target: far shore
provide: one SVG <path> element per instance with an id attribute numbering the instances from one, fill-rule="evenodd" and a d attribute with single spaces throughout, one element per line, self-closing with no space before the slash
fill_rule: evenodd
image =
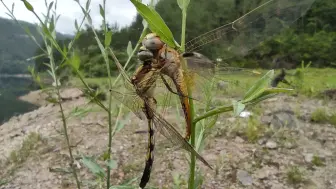
<path id="1" fill-rule="evenodd" d="M 8 74 L 0 73 L 0 78 L 31 78 L 31 75 L 27 74 Z"/>

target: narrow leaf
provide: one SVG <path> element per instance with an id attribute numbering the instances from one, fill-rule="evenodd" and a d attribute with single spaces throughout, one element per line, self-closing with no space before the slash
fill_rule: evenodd
<path id="1" fill-rule="evenodd" d="M 77 71 L 79 69 L 80 65 L 80 59 L 78 55 L 74 52 L 72 58 L 71 56 L 70 62 L 69 62 L 73 69 Z"/>
<path id="2" fill-rule="evenodd" d="M 15 5 L 16 4 L 12 3 L 12 7 L 11 12 L 13 15 Z"/>
<path id="3" fill-rule="evenodd" d="M 75 27 L 77 31 L 79 31 L 79 27 L 76 19 L 75 22 Z"/>
<path id="4" fill-rule="evenodd" d="M 52 16 L 51 19 L 49 27 L 49 31 L 53 32 L 55 28 L 54 21 L 54 16 Z"/>
<path id="5" fill-rule="evenodd" d="M 87 0 L 86 5 L 86 10 L 88 10 L 91 2 L 91 0 Z"/>
<path id="6" fill-rule="evenodd" d="M 23 1 L 26 8 L 27 9 L 32 12 L 34 12 L 34 9 L 32 5 L 26 0 L 21 0 Z"/>
<path id="7" fill-rule="evenodd" d="M 130 40 L 128 43 L 127 49 L 127 53 L 129 57 L 131 56 L 133 51 L 132 46 L 132 44 Z"/>
<path id="8" fill-rule="evenodd" d="M 131 0 L 131 1 L 134 5 L 139 13 L 148 23 L 151 30 L 160 36 L 161 40 L 171 47 L 174 48 L 176 47 L 176 43 L 175 41 L 172 33 L 162 18 L 154 9 L 147 6 L 136 0 Z"/>
<path id="9" fill-rule="evenodd" d="M 241 112 L 245 109 L 245 105 L 238 101 L 235 101 L 234 99 L 233 103 L 233 107 L 234 113 L 235 116 L 239 116 Z"/>
<path id="10" fill-rule="evenodd" d="M 112 169 L 113 169 L 117 168 L 117 162 L 114 160 L 108 160 L 110 161 L 106 162 L 107 166 L 108 166 Z"/>
<path id="11" fill-rule="evenodd" d="M 104 40 L 105 44 L 105 48 L 106 47 L 110 46 L 112 38 L 112 31 L 108 31 L 105 36 L 105 42 Z"/>
<path id="12" fill-rule="evenodd" d="M 92 19 L 90 15 L 91 14 L 87 14 L 87 18 L 89 23 L 90 23 L 91 26 L 92 24 Z"/>
<path id="13" fill-rule="evenodd" d="M 99 4 L 100 11 L 100 15 L 104 18 L 105 18 L 105 12 L 101 4 Z"/>
<path id="14" fill-rule="evenodd" d="M 274 75 L 274 70 L 270 70 L 260 79 L 252 86 L 244 96 L 243 101 L 245 102 L 250 100 L 254 98 L 259 95 L 259 94 L 263 92 L 263 90 L 264 90 L 269 87 L 271 81 Z"/>
<path id="15" fill-rule="evenodd" d="M 50 3 L 48 7 L 48 13 L 50 11 L 52 7 L 54 2 L 53 1 L 51 2 Z"/>
<path id="16" fill-rule="evenodd" d="M 116 132 L 119 132 L 123 127 L 124 129 L 125 123 L 125 121 L 118 121 L 116 128 Z"/>
<path id="17" fill-rule="evenodd" d="M 94 174 L 98 176 L 105 176 L 105 174 L 104 170 L 100 167 L 101 166 L 92 159 L 88 157 L 82 157 L 82 160 L 81 160 L 84 165 Z"/>

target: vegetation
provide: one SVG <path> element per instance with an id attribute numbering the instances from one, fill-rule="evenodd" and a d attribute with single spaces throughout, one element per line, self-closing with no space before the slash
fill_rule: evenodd
<path id="1" fill-rule="evenodd" d="M 33 57 L 35 54 L 35 50 L 37 46 L 34 42 L 24 30 L 30 31 L 32 36 L 34 36 L 37 42 L 40 43 L 43 41 L 40 35 L 36 30 L 36 26 L 30 23 L 22 21 L 19 21 L 19 24 L 12 20 L 6 19 L 0 17 L 0 73 L 13 74 L 28 73 L 27 67 L 34 64 L 34 61 L 27 61 L 27 59 Z M 69 36 L 58 33 L 57 36 L 58 38 L 63 39 L 69 37 Z"/>
<path id="2" fill-rule="evenodd" d="M 185 41 L 203 31 L 216 27 L 216 24 L 224 24 L 251 9 L 250 4 L 236 4 L 234 9 L 228 5 L 229 1 L 205 1 L 201 3 L 191 0 L 190 9 L 188 8 L 189 0 L 178 0 L 180 6 L 176 7 L 176 1 L 172 4 L 166 4 L 174 1 L 159 1 L 156 7 L 167 22 L 169 27 L 161 20 L 155 18 L 157 12 L 135 0 L 131 0 L 142 16 L 137 16 L 136 21 L 128 28 L 119 30 L 107 25 L 105 14 L 105 0 L 100 6 L 100 12 L 103 22 L 101 29 L 94 29 L 89 12 L 90 0 L 84 6 L 77 1 L 83 12 L 84 18 L 81 22 L 75 24 L 77 30 L 73 40 L 57 40 L 55 29 L 57 15 L 53 3 L 47 5 L 48 13 L 43 22 L 40 18 L 39 28 L 41 28 L 42 39 L 45 45 L 36 51 L 36 55 L 43 55 L 42 59 L 37 57 L 35 68 L 30 70 L 35 80 L 40 83 L 40 76 L 35 72 L 47 71 L 52 79 L 54 84 L 50 88 L 55 97 L 50 101 L 58 105 L 63 127 L 62 134 L 67 145 L 69 156 L 69 168 L 78 189 L 83 186 L 80 175 L 74 164 L 75 160 L 74 151 L 70 143 L 71 136 L 68 132 L 68 119 L 63 109 L 60 92 L 62 78 L 70 73 L 80 81 L 85 95 L 105 112 L 108 117 L 106 132 L 108 136 L 105 152 L 100 157 L 103 163 L 98 163 L 96 159 L 79 154 L 81 161 L 95 177 L 95 186 L 111 188 L 111 169 L 116 168 L 116 161 L 112 155 L 112 141 L 116 133 L 121 131 L 124 125 L 120 119 L 123 111 L 123 104 L 117 108 L 113 105 L 114 96 L 110 93 L 99 93 L 100 86 L 104 85 L 111 90 L 117 87 L 121 72 L 131 68 L 135 65 L 134 55 L 147 31 L 147 27 L 151 28 L 152 32 L 161 32 L 168 42 L 174 43 L 174 37 L 169 35 L 170 30 L 174 30 L 175 37 L 180 43 L 179 50 L 184 51 Z M 248 84 L 240 94 L 244 94 L 240 101 L 235 101 L 230 104 L 211 107 L 213 103 L 213 91 L 215 80 L 210 81 L 204 88 L 206 100 L 201 108 L 189 98 L 190 108 L 189 113 L 192 118 L 192 131 L 190 143 L 195 147 L 196 151 L 201 151 L 204 146 L 205 141 L 216 122 L 219 114 L 232 111 L 237 116 L 248 106 L 252 106 L 280 92 L 289 92 L 283 88 L 269 88 L 269 84 L 274 75 L 274 70 L 265 73 L 255 81 Z M 320 31 L 317 25 L 313 33 L 309 28 L 310 20 L 303 19 L 296 27 L 263 44 L 259 49 L 253 50 L 246 60 L 233 59 L 233 64 L 240 66 L 270 68 L 274 59 L 283 64 L 289 60 L 290 67 L 295 67 L 303 60 L 315 60 L 312 66 L 331 66 L 333 62 L 328 59 L 333 55 L 327 55 L 324 60 L 316 59 L 312 56 L 304 57 L 305 52 L 301 51 L 300 40 L 296 41 L 292 38 L 302 38 L 303 42 L 309 37 L 314 38 L 316 30 Z M 203 180 L 202 172 L 196 168 L 196 158 L 191 154 L 190 158 L 188 188 L 200 188 Z M 244 133 L 248 141 L 256 141 L 260 136 L 259 130 L 261 126 L 257 121 L 251 119 Z M 302 173 L 296 168 L 291 168 L 287 175 L 289 182 L 296 183 L 304 180 Z M 204 53 L 213 58 L 220 56 L 223 46 L 218 44 L 206 49 Z M 94 79 L 92 84 L 85 77 L 104 77 L 106 83 L 101 83 Z M 28 1 L 23 0 L 28 12 L 36 15 L 33 8 Z M 144 25 L 141 33 L 130 29 L 140 23 Z M 191 10 L 199 12 L 201 7 L 209 8 L 204 14 L 196 14 Z M 334 33 L 324 29 L 323 37 L 330 34 L 333 42 Z M 175 186 L 181 185 L 178 175 L 174 175 Z M 204 18 L 206 25 L 189 22 L 191 21 L 203 21 Z M 179 26 L 174 27 L 172 21 L 180 20 Z M 166 12 L 175 17 L 170 19 L 165 17 Z M 88 22 L 86 29 L 81 29 L 84 21 Z M 199 115 L 194 112 L 200 109 L 204 110 Z M 227 10 L 228 14 L 223 18 L 223 10 Z M 192 97 L 191 90 L 188 85 L 188 95 Z M 198 15 L 187 19 L 187 10 L 189 15 Z M 134 37 L 138 37 L 131 43 L 127 42 Z M 323 41 L 328 45 L 334 45 L 329 41 Z M 220 16 L 216 16 L 216 10 L 221 12 Z M 136 34 L 126 38 L 132 31 Z M 55 14 L 49 15 L 50 11 L 55 10 Z M 194 31 L 189 33 L 185 31 L 187 25 L 189 31 Z M 291 46 L 297 48 L 290 51 Z M 160 6 L 165 7 L 164 13 Z M 114 43 L 113 37 L 118 40 Z M 202 19 L 196 19 L 200 15 Z M 217 18 L 211 21 L 211 17 Z M 218 10 L 214 4 L 219 6 Z M 309 14 L 314 15 L 314 11 Z M 121 44 L 126 44 L 122 48 Z M 137 44 L 133 49 L 133 44 Z M 204 3 L 209 2 L 213 4 Z"/>
<path id="3" fill-rule="evenodd" d="M 322 108 L 318 108 L 312 113 L 311 118 L 312 121 L 320 123 L 329 123 L 336 126 L 336 113 L 334 112 L 328 112 L 326 109 Z"/>
<path id="4" fill-rule="evenodd" d="M 336 11 L 336 6 L 333 0 L 325 0 L 323 1 L 316 1 L 306 15 L 298 20 L 291 28 L 267 40 L 261 45 L 253 50 L 243 60 L 240 56 L 234 57 L 227 61 L 230 65 L 239 67 L 272 69 L 277 68 L 295 68 L 301 65 L 302 61 L 307 62 L 312 61 L 311 67 L 336 67 L 336 55 L 332 52 L 336 47 L 336 38 L 335 17 L 333 13 Z M 206 32 L 230 22 L 241 16 L 255 7 L 254 1 L 243 1 L 225 0 L 211 0 L 207 1 L 191 1 L 187 11 L 188 15 L 186 22 L 186 42 Z M 96 43 L 93 33 L 94 31 L 101 41 L 104 39 L 104 29 L 102 27 L 93 31 L 89 24 L 80 30 L 80 34 L 74 47 L 81 58 L 80 70 L 84 73 L 86 77 L 106 77 L 103 58 Z M 142 23 L 142 19 L 139 13 L 129 27 L 119 28 L 117 24 L 106 24 L 107 29 L 112 32 L 114 40 L 111 46 L 121 63 L 125 63 L 128 57 L 126 51 L 129 41 L 133 44 L 136 44 L 141 33 Z M 162 0 L 157 3 L 155 7 L 158 12 L 172 31 L 175 39 L 179 41 L 181 37 L 181 13 L 175 0 Z M 206 45 L 199 51 L 213 60 L 219 57 L 223 59 L 227 59 L 223 53 L 224 45 L 229 44 L 220 40 L 210 45 Z M 42 63 L 46 61 L 46 57 L 36 59 L 36 69 L 39 71 L 45 71 L 47 67 Z M 117 74 L 117 70 L 114 64 L 109 61 L 113 76 Z M 59 64 L 61 56 L 56 50 L 54 55 L 57 63 Z M 70 40 L 59 39 L 58 44 L 67 44 Z M 132 58 L 131 65 L 137 64 L 135 58 Z M 39 48 L 35 54 L 37 56 L 42 54 Z M 108 58 L 112 61 L 112 56 Z"/>
<path id="5" fill-rule="evenodd" d="M 299 167 L 295 166 L 291 166 L 287 172 L 287 178 L 288 182 L 295 185 L 296 184 L 297 184 L 301 183 L 305 181 L 305 177 L 303 171 L 301 171 Z"/>

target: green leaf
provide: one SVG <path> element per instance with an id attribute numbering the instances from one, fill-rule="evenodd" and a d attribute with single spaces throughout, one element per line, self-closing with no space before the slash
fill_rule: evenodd
<path id="1" fill-rule="evenodd" d="M 54 104 L 59 102 L 58 101 L 56 98 L 49 97 L 48 96 L 45 100 L 49 102 Z"/>
<path id="2" fill-rule="evenodd" d="M 12 5 L 11 13 L 15 12 L 14 11 L 15 4 L 13 2 Z"/>
<path id="3" fill-rule="evenodd" d="M 105 44 L 105 48 L 106 47 L 110 46 L 112 38 L 112 31 L 108 31 L 105 36 L 105 42 L 104 40 Z"/>
<path id="4" fill-rule="evenodd" d="M 243 103 L 251 100 L 255 98 L 261 94 L 265 89 L 269 87 L 271 81 L 274 75 L 274 70 L 270 70 L 250 88 L 244 96 L 242 102 Z"/>
<path id="5" fill-rule="evenodd" d="M 186 10 L 190 2 L 190 0 L 177 0 L 178 6 L 179 6 L 181 10 Z"/>
<path id="6" fill-rule="evenodd" d="M 92 19 L 90 15 L 91 14 L 87 14 L 87 18 L 89 23 L 90 23 L 91 26 L 92 24 Z"/>
<path id="7" fill-rule="evenodd" d="M 102 6 L 101 5 L 100 3 L 99 6 L 100 10 L 100 14 L 104 19 L 105 17 L 105 12 Z"/>
<path id="8" fill-rule="evenodd" d="M 114 160 L 108 160 L 110 161 L 106 162 L 107 166 L 108 166 L 112 169 L 113 169 L 117 168 L 117 162 Z"/>
<path id="9" fill-rule="evenodd" d="M 71 65 L 73 69 L 77 71 L 78 69 L 79 71 L 80 63 L 80 57 L 74 52 L 70 60 L 69 59 L 69 64 Z"/>
<path id="10" fill-rule="evenodd" d="M 91 112 L 91 108 L 83 108 L 75 107 L 70 114 L 70 116 L 78 117 L 82 117 L 86 115 L 90 112 Z"/>
<path id="11" fill-rule="evenodd" d="M 118 121 L 116 128 L 117 126 L 116 131 L 117 132 L 119 132 L 123 127 L 124 129 L 125 123 L 125 121 Z"/>
<path id="12" fill-rule="evenodd" d="M 234 113 L 235 116 L 239 116 L 241 112 L 245 109 L 245 105 L 239 101 L 235 101 L 234 99 L 233 103 L 233 107 Z"/>
<path id="13" fill-rule="evenodd" d="M 89 157 L 87 157 L 83 156 L 81 162 L 82 160 L 82 162 L 91 172 L 97 176 L 101 177 L 105 177 L 106 175 L 104 169 L 101 168 L 99 164 L 94 161 L 94 160 Z"/>
<path id="14" fill-rule="evenodd" d="M 50 11 L 54 3 L 53 1 L 51 2 L 50 3 L 48 7 L 48 13 Z"/>
<path id="15" fill-rule="evenodd" d="M 130 40 L 128 43 L 127 49 L 127 53 L 129 57 L 131 56 L 133 51 L 132 46 L 132 44 Z"/>
<path id="16" fill-rule="evenodd" d="M 264 100 L 271 98 L 280 93 L 288 93 L 292 91 L 293 91 L 293 89 L 281 88 L 267 88 L 269 89 L 265 89 L 260 95 L 248 102 L 250 104 L 255 104 Z"/>
<path id="17" fill-rule="evenodd" d="M 75 27 L 77 31 L 79 31 L 79 27 L 76 19 L 75 22 Z"/>
<path id="18" fill-rule="evenodd" d="M 86 5 L 86 10 L 88 10 L 91 2 L 91 0 L 87 0 Z"/>
<path id="19" fill-rule="evenodd" d="M 149 27 L 152 31 L 153 32 L 160 36 L 161 40 L 171 47 L 174 48 L 176 47 L 176 43 L 175 41 L 172 33 L 161 17 L 154 9 L 147 6 L 136 0 L 131 0 L 131 1 L 134 5 L 141 16 L 148 22 L 149 26 Z"/>
<path id="20" fill-rule="evenodd" d="M 55 27 L 54 22 L 54 16 L 52 16 L 51 19 L 49 27 L 49 31 L 52 31 L 50 32 L 54 31 Z"/>
<path id="21" fill-rule="evenodd" d="M 24 0 L 21 1 L 23 1 L 26 8 L 27 9 L 32 12 L 34 12 L 34 8 L 33 7 L 28 1 Z"/>

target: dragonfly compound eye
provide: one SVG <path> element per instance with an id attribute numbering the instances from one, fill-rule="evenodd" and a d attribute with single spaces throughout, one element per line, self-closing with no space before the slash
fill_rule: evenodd
<path id="1" fill-rule="evenodd" d="M 156 35 L 152 33 L 150 34 L 148 34 L 144 39 L 142 43 L 144 47 L 145 47 L 149 50 L 154 51 L 152 50 L 157 50 L 161 49 L 164 45 L 164 44 L 157 35 Z"/>
<path id="2" fill-rule="evenodd" d="M 148 50 L 144 50 L 140 49 L 137 55 L 140 61 L 144 61 L 152 59 L 154 56 L 152 52 Z"/>

